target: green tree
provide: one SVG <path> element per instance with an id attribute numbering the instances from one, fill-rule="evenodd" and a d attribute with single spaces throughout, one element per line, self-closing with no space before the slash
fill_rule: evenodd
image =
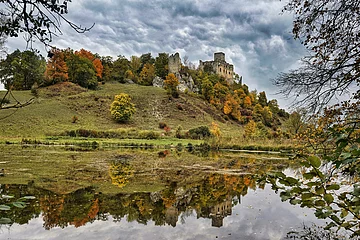
<path id="1" fill-rule="evenodd" d="M 267 106 L 268 105 L 267 96 L 266 98 L 266 94 L 263 90 L 263 92 L 260 92 L 258 96 L 258 103 L 263 107 Z"/>
<path id="2" fill-rule="evenodd" d="M 69 79 L 70 81 L 79 85 L 85 88 L 94 89 L 97 87 L 98 83 L 96 75 L 96 72 L 92 62 L 88 59 L 74 54 L 68 59 L 66 63 L 68 67 Z"/>
<path id="3" fill-rule="evenodd" d="M 290 134 L 295 135 L 301 132 L 301 128 L 302 130 L 305 126 L 304 117 L 305 117 L 302 110 L 301 109 L 291 113 L 288 120 L 284 124 L 287 130 Z"/>
<path id="4" fill-rule="evenodd" d="M 17 90 L 30 90 L 33 84 L 36 83 L 39 85 L 43 84 L 45 68 L 46 63 L 44 58 L 32 51 L 26 51 L 20 52 L 19 50 L 15 50 L 15 51 L 7 56 L 0 64 L 1 82 L 5 84 L 8 89 L 11 87 Z"/>
<path id="5" fill-rule="evenodd" d="M 124 83 L 125 81 L 126 75 L 126 71 L 129 70 L 130 67 L 128 59 L 124 56 L 119 55 L 117 60 L 115 61 L 114 61 L 112 70 L 111 74 L 111 78 L 114 80 Z"/>
<path id="6" fill-rule="evenodd" d="M 207 76 L 206 76 L 202 79 L 201 88 L 202 94 L 207 101 L 210 101 L 214 96 L 214 89 L 212 84 L 209 80 Z"/>
<path id="7" fill-rule="evenodd" d="M 110 113 L 113 118 L 118 122 L 125 122 L 129 120 L 133 115 L 136 111 L 135 105 L 131 102 L 131 98 L 128 94 L 122 93 L 120 94 L 115 96 L 113 101 L 110 107 Z"/>
<path id="8" fill-rule="evenodd" d="M 165 53 L 160 53 L 159 52 L 158 57 L 155 58 L 154 67 L 155 65 L 155 74 L 163 79 L 164 79 L 168 76 L 169 72 L 168 63 L 169 58 L 169 54 Z"/>
<path id="9" fill-rule="evenodd" d="M 109 81 L 111 80 L 111 76 L 113 68 L 113 58 L 110 56 L 103 56 L 105 57 L 100 57 L 101 62 L 103 66 L 102 79 L 104 81 Z"/>

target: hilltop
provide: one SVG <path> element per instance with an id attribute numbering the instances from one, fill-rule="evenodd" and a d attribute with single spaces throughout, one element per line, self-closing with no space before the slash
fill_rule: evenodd
<path id="1" fill-rule="evenodd" d="M 177 98 L 171 98 L 164 89 L 148 86 L 143 86 L 132 84 L 123 84 L 116 82 L 112 82 L 100 85 L 98 90 L 89 90 L 69 82 L 62 83 L 39 89 L 39 96 L 32 105 L 16 110 L 4 110 L 0 111 L 0 118 L 7 117 L 1 121 L 0 128 L 0 134 L 1 138 L 25 137 L 33 138 L 38 137 L 44 137 L 48 135 L 57 135 L 67 130 L 85 129 L 103 131 L 108 131 L 115 130 L 119 128 L 134 128 L 145 130 L 164 131 L 158 128 L 160 122 L 166 123 L 172 130 L 180 125 L 185 130 L 205 125 L 209 127 L 213 121 L 217 122 L 225 132 L 230 131 L 242 132 L 242 126 L 230 120 L 226 121 L 223 113 L 202 99 L 188 94 L 182 94 Z M 111 117 L 109 111 L 109 107 L 115 95 L 123 92 L 130 95 L 137 110 L 131 121 L 121 124 L 115 122 Z M 23 101 L 32 97 L 30 91 L 14 91 L 14 95 L 18 100 Z M 73 117 L 78 117 L 77 121 L 73 124 Z"/>

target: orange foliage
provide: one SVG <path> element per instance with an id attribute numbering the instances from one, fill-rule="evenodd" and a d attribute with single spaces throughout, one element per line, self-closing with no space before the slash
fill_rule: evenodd
<path id="1" fill-rule="evenodd" d="M 95 60 L 94 58 L 93 64 L 96 71 L 96 75 L 97 77 L 102 78 L 103 68 L 103 66 L 100 60 L 101 59 L 96 58 Z"/>
<path id="2" fill-rule="evenodd" d="M 244 107 L 246 108 L 250 108 L 252 104 L 251 98 L 248 96 L 246 96 L 244 100 Z"/>
<path id="3" fill-rule="evenodd" d="M 96 76 L 100 78 L 102 78 L 103 68 L 103 66 L 100 60 L 100 59 L 94 57 L 94 56 L 91 52 L 84 49 L 80 49 L 80 51 L 75 51 L 75 54 L 81 57 L 89 59 L 91 61 L 92 61 L 94 67 L 96 72 Z"/>
<path id="4" fill-rule="evenodd" d="M 89 59 L 91 61 L 95 60 L 94 59 L 94 55 L 91 52 L 84 49 L 80 49 L 79 51 L 75 51 L 75 55 Z"/>
<path id="5" fill-rule="evenodd" d="M 241 116 L 240 109 L 240 104 L 237 98 L 236 100 L 231 94 L 227 94 L 226 99 L 224 105 L 223 112 L 227 115 L 231 115 L 234 119 L 239 120 L 240 120 Z"/>
<path id="6" fill-rule="evenodd" d="M 96 217 L 98 212 L 99 212 L 99 202 L 97 198 L 93 203 L 89 210 L 87 215 L 82 219 L 75 219 L 74 222 L 70 223 L 73 224 L 76 228 L 79 227 L 84 226 L 85 224 Z"/>
<path id="7" fill-rule="evenodd" d="M 61 219 L 61 213 L 64 207 L 64 196 L 50 197 L 52 196 L 45 196 L 40 198 L 40 208 L 42 212 L 44 224 L 43 225 L 46 230 L 50 230 L 52 228 L 59 226 Z"/>
<path id="8" fill-rule="evenodd" d="M 45 77 L 47 82 L 54 84 L 54 83 L 63 82 L 68 80 L 68 68 L 64 59 L 64 52 L 58 49 L 52 49 L 51 52 L 53 54 L 52 58 L 49 59 L 47 64 L 46 66 Z"/>

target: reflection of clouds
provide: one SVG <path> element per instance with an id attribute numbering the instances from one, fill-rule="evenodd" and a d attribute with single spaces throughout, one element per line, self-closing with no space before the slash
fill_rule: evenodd
<path id="1" fill-rule="evenodd" d="M 211 219 L 205 218 L 197 218 L 196 214 L 188 212 L 184 218 L 182 224 L 179 217 L 176 227 L 168 226 L 155 226 L 154 221 L 150 221 L 145 225 L 125 221 L 126 217 L 120 222 L 114 222 L 110 216 L 108 221 L 96 221 L 92 223 L 88 223 L 82 227 L 76 228 L 72 226 L 63 229 L 59 228 L 54 228 L 50 230 L 46 230 L 41 226 L 43 225 L 42 216 L 38 218 L 31 220 L 28 225 L 21 225 L 15 224 L 11 226 L 9 231 L 4 230 L 0 234 L 5 239 L 37 239 L 51 239 L 55 240 L 66 239 L 84 239 L 88 240 L 109 239 L 175 239 L 182 239 L 186 240 L 199 239 L 215 239 L 216 235 L 220 239 L 242 239 L 253 240 L 268 239 L 275 240 L 279 239 L 294 228 L 301 227 L 303 222 L 306 223 L 314 222 L 321 223 L 322 221 L 317 220 L 313 214 L 312 210 L 300 208 L 299 206 L 293 206 L 286 202 L 281 202 L 280 198 L 268 186 L 263 190 L 250 190 L 247 195 L 242 198 L 241 204 L 235 206 L 232 211 L 232 215 L 224 218 L 224 223 L 223 227 L 219 228 L 211 226 Z"/>

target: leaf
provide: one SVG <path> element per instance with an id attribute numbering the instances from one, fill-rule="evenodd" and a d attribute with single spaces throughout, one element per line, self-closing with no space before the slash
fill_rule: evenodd
<path id="1" fill-rule="evenodd" d="M 303 200 L 309 199 L 315 196 L 313 193 L 303 193 L 301 197 Z"/>
<path id="2" fill-rule="evenodd" d="M 345 218 L 348 214 L 348 210 L 344 209 L 342 209 L 341 212 L 340 216 L 341 218 Z"/>
<path id="3" fill-rule="evenodd" d="M 315 187 L 315 190 L 317 194 L 324 194 L 325 192 L 324 188 L 322 186 L 319 186 Z"/>
<path id="4" fill-rule="evenodd" d="M 290 204 L 294 205 L 299 204 L 302 202 L 300 199 L 291 199 L 290 202 Z"/>
<path id="5" fill-rule="evenodd" d="M 297 183 L 300 181 L 292 177 L 287 177 L 285 180 L 292 186 L 297 184 Z"/>
<path id="6" fill-rule="evenodd" d="M 10 224 L 12 222 L 11 219 L 7 218 L 0 218 L 0 224 Z"/>
<path id="7" fill-rule="evenodd" d="M 317 200 L 316 202 L 315 200 L 315 206 L 320 207 L 326 206 L 324 205 L 326 204 L 325 201 L 321 200 Z"/>
<path id="8" fill-rule="evenodd" d="M 310 180 L 315 177 L 316 177 L 316 174 L 312 172 L 307 172 L 309 173 L 304 173 L 303 176 L 305 179 Z"/>
<path id="9" fill-rule="evenodd" d="M 309 157 L 308 158 L 308 159 L 310 163 L 313 167 L 318 168 L 321 166 L 321 160 L 316 156 L 311 156 Z"/>
<path id="10" fill-rule="evenodd" d="M 330 223 L 323 229 L 328 230 L 329 230 L 333 227 L 334 227 L 338 226 L 333 222 Z"/>
<path id="11" fill-rule="evenodd" d="M 19 208 L 25 208 L 26 204 L 27 203 L 21 202 L 13 202 L 12 205 Z"/>
<path id="12" fill-rule="evenodd" d="M 324 200 L 328 203 L 326 204 L 330 204 L 334 201 L 334 197 L 330 194 L 325 194 L 324 196 Z"/>
<path id="13" fill-rule="evenodd" d="M 25 196 L 19 199 L 23 199 L 32 200 L 37 198 L 34 196 Z"/>
<path id="14" fill-rule="evenodd" d="M 339 190 L 340 188 L 341 187 L 337 184 L 333 184 L 331 185 L 327 185 L 326 188 L 328 190 Z"/>
<path id="15" fill-rule="evenodd" d="M 4 195 L 2 195 L 1 198 L 4 199 L 9 199 L 14 198 L 14 196 Z"/>
<path id="16" fill-rule="evenodd" d="M 0 205 L 0 210 L 2 210 L 6 211 L 11 209 L 10 206 L 4 205 Z"/>

